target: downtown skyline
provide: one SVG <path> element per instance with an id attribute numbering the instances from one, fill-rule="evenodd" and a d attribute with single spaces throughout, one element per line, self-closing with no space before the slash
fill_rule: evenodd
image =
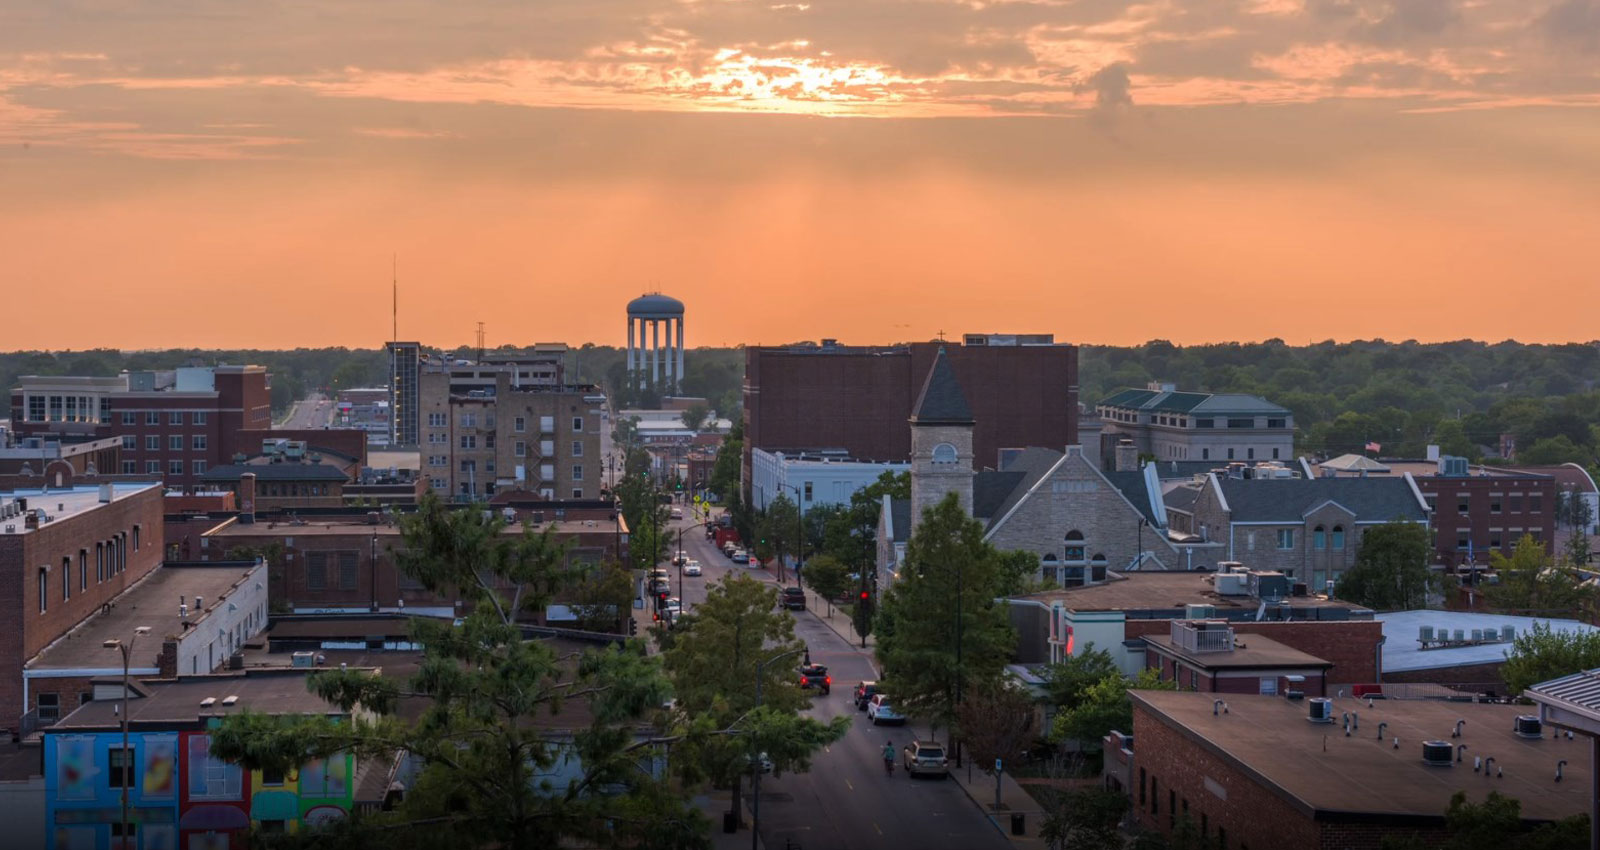
<path id="1" fill-rule="evenodd" d="M 1587 244 L 1600 224 L 1600 2 L 1281 1 L 1137 4 L 1029 2 L 562 3 L 531 6 L 335 3 L 306 9 L 193 3 L 178 11 L 117 2 L 97 6 L 0 4 L 0 237 L 12 314 L 0 348 L 377 346 L 390 337 L 390 259 L 399 254 L 400 337 L 443 346 L 469 342 L 483 320 L 490 344 L 544 340 L 621 345 L 626 301 L 655 289 L 684 300 L 689 347 L 824 338 L 868 344 L 974 332 L 1047 332 L 1066 342 L 1384 339 L 1590 341 L 1597 297 Z"/>

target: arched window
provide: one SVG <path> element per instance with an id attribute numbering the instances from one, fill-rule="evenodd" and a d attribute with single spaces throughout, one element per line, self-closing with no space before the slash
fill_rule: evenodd
<path id="1" fill-rule="evenodd" d="M 1082 562 L 1086 560 L 1086 551 L 1084 541 L 1084 536 L 1079 530 L 1071 530 L 1065 536 L 1065 561 L 1070 562 Z"/>
<path id="2" fill-rule="evenodd" d="M 935 464 L 955 464 L 958 460 L 958 453 L 956 448 L 953 444 L 945 443 L 941 443 L 934 447 L 932 453 L 932 462 Z"/>
<path id="3" fill-rule="evenodd" d="M 1091 565 L 1089 573 L 1090 582 L 1102 582 L 1106 580 L 1107 574 L 1107 557 L 1102 553 L 1096 553 L 1091 559 Z"/>
<path id="4" fill-rule="evenodd" d="M 1345 532 L 1342 525 L 1337 525 L 1332 528 L 1331 548 L 1337 550 L 1343 550 L 1345 547 Z"/>
<path id="5" fill-rule="evenodd" d="M 1322 550 L 1327 548 L 1326 532 L 1323 526 L 1319 524 L 1313 530 L 1313 548 L 1316 550 Z"/>

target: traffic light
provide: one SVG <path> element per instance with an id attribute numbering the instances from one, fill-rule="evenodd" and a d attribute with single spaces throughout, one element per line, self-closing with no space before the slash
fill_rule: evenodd
<path id="1" fill-rule="evenodd" d="M 868 601 L 870 597 L 870 593 L 866 590 L 862 590 L 860 593 L 860 599 L 864 604 Z"/>
<path id="2" fill-rule="evenodd" d="M 637 636 L 637 629 L 638 625 L 637 620 L 630 616 L 627 619 L 628 636 Z"/>

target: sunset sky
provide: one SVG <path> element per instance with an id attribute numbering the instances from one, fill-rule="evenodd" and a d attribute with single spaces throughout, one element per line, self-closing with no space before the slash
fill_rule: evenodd
<path id="1" fill-rule="evenodd" d="M 650 289 L 685 300 L 690 346 L 837 338 L 862 344 L 973 332 L 1045 332 L 1083 343 L 1356 338 L 1596 340 L 1600 329 L 1600 0 L 1204 0 L 1129 4 L 1120 0 L 455 0 L 254 0 L 0 0 L 0 348 L 377 346 L 390 337 L 390 259 L 399 255 L 400 336 L 442 345 L 468 342 L 482 320 L 490 343 L 624 341 L 624 303 Z"/>

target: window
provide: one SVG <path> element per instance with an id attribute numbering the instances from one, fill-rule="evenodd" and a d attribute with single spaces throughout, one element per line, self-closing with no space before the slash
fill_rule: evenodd
<path id="1" fill-rule="evenodd" d="M 1464 515 L 1470 513 L 1470 494 L 1458 494 L 1457 499 L 1457 513 Z"/>
<path id="2" fill-rule="evenodd" d="M 1272 458 L 1276 460 L 1280 458 L 1280 449 L 1275 447 L 1272 451 Z"/>
<path id="3" fill-rule="evenodd" d="M 188 792 L 191 799 L 239 799 L 242 792 L 242 770 L 236 765 L 211 756 L 209 752 L 209 738 L 204 735 L 196 735 L 189 738 L 187 743 L 188 751 L 186 760 Z"/>
<path id="4" fill-rule="evenodd" d="M 956 447 L 948 443 L 942 443 L 935 446 L 931 453 L 931 462 L 935 464 L 946 465 L 952 465 L 958 462 L 958 453 Z"/>
<path id="5" fill-rule="evenodd" d="M 476 435 L 462 435 L 460 438 L 460 449 L 476 449 Z"/>
<path id="6" fill-rule="evenodd" d="M 106 564 L 105 556 L 106 552 L 106 547 L 104 542 L 97 542 L 96 547 L 97 583 L 103 582 L 106 576 L 105 572 Z"/>
<path id="7" fill-rule="evenodd" d="M 1427 510 L 1430 514 L 1436 513 L 1437 509 L 1437 496 L 1434 494 L 1425 494 L 1424 499 L 1426 504 Z"/>
<path id="8" fill-rule="evenodd" d="M 580 441 L 573 441 L 571 444 L 571 457 L 577 458 L 583 456 L 583 443 Z"/>
<path id="9" fill-rule="evenodd" d="M 145 451 L 156 452 L 160 450 L 160 439 L 158 435 L 147 435 L 145 439 Z"/>
<path id="10" fill-rule="evenodd" d="M 123 460 L 121 463 L 121 473 L 125 475 L 137 474 L 137 462 L 130 460 Z"/>
<path id="11" fill-rule="evenodd" d="M 1501 529 L 1491 529 L 1489 533 L 1489 547 L 1494 550 L 1502 549 L 1503 541 L 1503 533 Z"/>
<path id="12" fill-rule="evenodd" d="M 1260 695 L 1277 696 L 1277 677 L 1259 677 L 1259 688 L 1258 692 Z"/>
<path id="13" fill-rule="evenodd" d="M 446 413 L 428 413 L 428 423 L 429 427 L 438 428 L 446 427 L 447 423 Z"/>
<path id="14" fill-rule="evenodd" d="M 168 446 L 170 451 L 183 451 L 183 436 L 179 434 L 168 435 Z"/>
<path id="15" fill-rule="evenodd" d="M 1294 529 L 1279 529 L 1277 532 L 1277 548 L 1282 550 L 1294 548 Z"/>
<path id="16" fill-rule="evenodd" d="M 203 460 L 194 460 L 192 464 L 193 475 L 197 477 L 203 475 L 207 470 L 207 462 Z"/>
<path id="17" fill-rule="evenodd" d="M 1318 550 L 1324 550 L 1326 547 L 1326 533 L 1323 526 L 1319 525 L 1313 529 L 1313 549 Z"/>
<path id="18" fill-rule="evenodd" d="M 554 422 L 554 416 L 540 416 L 540 433 L 553 433 L 555 429 Z"/>
<path id="19" fill-rule="evenodd" d="M 191 420 L 193 425 L 203 425 L 207 424 L 207 413 L 202 411 L 196 411 L 191 414 Z"/>
<path id="20" fill-rule="evenodd" d="M 1513 493 L 1509 495 L 1509 512 L 1514 513 L 1519 513 L 1523 512 L 1523 494 L 1519 493 Z"/>
<path id="21" fill-rule="evenodd" d="M 37 701 L 38 720 L 42 722 L 54 722 L 60 718 L 59 695 L 54 693 L 38 693 Z"/>
<path id="22" fill-rule="evenodd" d="M 1245 429 L 1254 428 L 1256 424 L 1254 418 L 1230 418 L 1228 421 L 1228 428 L 1233 429 Z"/>
<path id="23" fill-rule="evenodd" d="M 526 418 L 521 416 L 514 417 L 513 426 L 513 431 L 517 433 L 524 433 L 526 430 Z"/>
<path id="24" fill-rule="evenodd" d="M 133 451 L 137 449 L 137 438 L 133 435 L 122 435 L 121 439 L 122 449 L 125 451 Z"/>
<path id="25" fill-rule="evenodd" d="M 86 549 L 80 549 L 79 556 L 80 590 L 86 591 L 87 587 L 87 579 L 88 553 Z"/>
<path id="26" fill-rule="evenodd" d="M 127 838 L 132 839 L 137 837 L 139 823 L 130 821 L 126 825 L 126 835 L 124 836 L 123 829 L 124 825 L 119 819 L 110 823 L 110 835 L 114 838 Z M 133 842 L 121 842 L 126 846 Z"/>
<path id="27" fill-rule="evenodd" d="M 544 456 L 552 456 L 555 454 L 554 441 L 552 440 L 540 440 L 540 453 Z"/>
<path id="28" fill-rule="evenodd" d="M 1202 460 L 1209 460 L 1209 448 L 1202 448 Z"/>
<path id="29" fill-rule="evenodd" d="M 1214 420 L 1210 418 L 1196 418 L 1194 422 L 1195 427 L 1209 429 L 1214 428 Z"/>
<path id="30" fill-rule="evenodd" d="M 1542 513 L 1542 494 L 1529 494 L 1528 501 L 1528 511 L 1534 513 Z"/>
<path id="31" fill-rule="evenodd" d="M 541 464 L 540 469 L 540 480 L 545 481 L 554 481 L 555 477 L 554 468 L 554 464 Z"/>
<path id="32" fill-rule="evenodd" d="M 582 432 L 584 427 L 584 421 L 582 417 L 573 417 L 572 422 L 572 430 L 576 432 Z"/>
<path id="33" fill-rule="evenodd" d="M 184 422 L 184 414 L 180 411 L 172 411 L 169 416 L 169 423 L 175 425 L 182 425 Z"/>
<path id="34" fill-rule="evenodd" d="M 146 462 L 146 473 L 158 475 L 160 474 L 160 462 L 156 460 L 150 460 Z"/>
<path id="35" fill-rule="evenodd" d="M 1502 511 L 1502 495 L 1497 493 L 1490 493 L 1490 514 L 1500 514 Z"/>
<path id="36" fill-rule="evenodd" d="M 1282 418 L 1268 418 L 1267 423 L 1267 428 L 1281 429 L 1286 427 L 1286 419 Z"/>
<path id="37" fill-rule="evenodd" d="M 1461 530 L 1457 532 L 1456 550 L 1461 551 L 1466 551 L 1470 545 L 1470 532 L 1466 530 Z"/>
<path id="38" fill-rule="evenodd" d="M 108 751 L 110 769 L 108 777 L 108 785 L 112 788 L 118 788 L 133 787 L 133 761 L 131 748 L 111 747 Z"/>
<path id="39" fill-rule="evenodd" d="M 515 457 L 525 457 L 527 445 L 525 441 L 515 441 L 513 448 Z"/>
<path id="40" fill-rule="evenodd" d="M 1147 786 L 1146 773 L 1145 768 L 1141 767 L 1139 770 L 1139 798 L 1138 802 L 1141 807 L 1147 804 L 1146 784 Z"/>
<path id="41" fill-rule="evenodd" d="M 180 476 L 183 475 L 183 461 L 178 459 L 169 460 L 168 469 L 169 474 L 176 476 Z"/>
<path id="42" fill-rule="evenodd" d="M 43 614 L 47 612 L 48 590 L 48 567 L 41 567 L 38 571 L 38 600 L 40 613 Z"/>
<path id="43" fill-rule="evenodd" d="M 573 488 L 572 493 L 572 498 L 577 499 L 582 499 L 584 496 L 582 488 Z"/>
<path id="44" fill-rule="evenodd" d="M 476 428 L 476 414 L 470 413 L 462 413 L 459 418 L 460 426 L 464 428 Z"/>
<path id="45" fill-rule="evenodd" d="M 357 552 L 351 551 L 349 552 L 339 552 L 338 557 L 339 579 L 339 589 L 349 591 L 358 589 L 358 568 L 359 560 Z"/>
<path id="46" fill-rule="evenodd" d="M 46 400 L 44 396 L 28 396 L 28 421 L 46 421 Z"/>
<path id="47" fill-rule="evenodd" d="M 813 500 L 813 481 L 805 481 L 803 485 L 803 500 L 808 503 Z"/>
<path id="48" fill-rule="evenodd" d="M 144 422 L 146 426 L 160 425 L 160 415 L 158 411 L 146 411 Z"/>
<path id="49" fill-rule="evenodd" d="M 1235 449 L 1231 447 L 1227 449 L 1227 457 L 1231 460 L 1235 458 Z"/>
<path id="50" fill-rule="evenodd" d="M 475 472 L 476 468 L 475 460 L 462 460 L 460 463 L 460 471 L 463 473 L 470 473 Z"/>
<path id="51" fill-rule="evenodd" d="M 574 465 L 572 468 L 572 481 L 579 481 L 583 480 L 583 465 Z"/>
<path id="52" fill-rule="evenodd" d="M 1255 459 L 1255 451 L 1254 447 L 1248 447 L 1247 450 L 1247 459 Z"/>
<path id="53" fill-rule="evenodd" d="M 202 434 L 194 434 L 191 439 L 191 449 L 195 451 L 202 451 L 206 450 L 208 446 L 207 441 L 207 436 Z"/>
<path id="54" fill-rule="evenodd" d="M 1345 532 L 1342 525 L 1336 525 L 1332 530 L 1330 548 L 1337 550 L 1343 550 L 1345 547 Z"/>
<path id="55" fill-rule="evenodd" d="M 484 447 L 487 449 L 492 449 L 496 448 L 496 435 L 493 431 L 485 435 L 484 440 Z"/>
<path id="56" fill-rule="evenodd" d="M 327 552 L 311 552 L 306 555 L 306 585 L 309 590 L 319 591 L 326 589 L 327 581 Z"/>
<path id="57" fill-rule="evenodd" d="M 65 400 L 65 421 L 78 421 L 78 398 L 75 396 L 67 396 Z"/>

